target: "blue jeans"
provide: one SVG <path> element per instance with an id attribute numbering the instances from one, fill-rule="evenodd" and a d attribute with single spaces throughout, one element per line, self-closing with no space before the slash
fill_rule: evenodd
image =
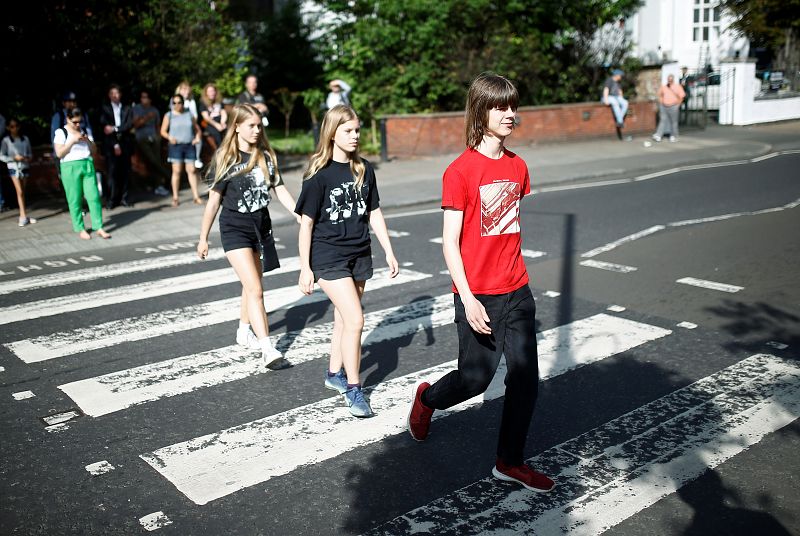
<path id="1" fill-rule="evenodd" d="M 628 109 L 628 101 L 621 96 L 613 96 L 609 95 L 608 98 L 609 105 L 611 106 L 614 116 L 618 125 L 624 123 L 624 118 L 626 113 Z"/>
<path id="2" fill-rule="evenodd" d="M 501 295 L 475 295 L 485 308 L 490 321 L 491 335 L 484 335 L 473 331 L 466 320 L 465 309 L 459 295 L 454 295 L 456 324 L 459 340 L 458 368 L 440 379 L 424 392 L 422 403 L 436 409 L 446 409 L 484 392 L 492 381 L 500 361 L 501 356 L 505 355 L 507 368 L 505 380 L 506 385 L 497 451 L 498 458 L 510 465 L 518 465 L 524 462 L 524 447 L 538 392 L 538 358 L 535 328 L 535 303 L 528 284 L 519 289 Z"/>

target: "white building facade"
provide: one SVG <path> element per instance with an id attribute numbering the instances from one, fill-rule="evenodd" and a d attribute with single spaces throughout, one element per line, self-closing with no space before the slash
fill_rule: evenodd
<path id="1" fill-rule="evenodd" d="M 749 41 L 745 38 L 737 36 L 729 27 L 733 19 L 723 11 L 718 0 L 646 0 L 641 9 L 625 23 L 633 41 L 633 54 L 648 65 L 672 62 L 688 67 L 690 71 L 698 71 L 711 64 L 713 70 L 719 70 L 720 61 L 729 58 L 747 58 L 749 51 Z"/>

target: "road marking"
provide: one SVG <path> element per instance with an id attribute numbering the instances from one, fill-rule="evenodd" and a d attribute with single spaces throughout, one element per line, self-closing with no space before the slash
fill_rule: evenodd
<path id="1" fill-rule="evenodd" d="M 29 277 L 0 283 L 0 295 L 10 294 L 15 292 L 60 286 L 79 282 L 90 281 L 118 276 L 133 273 L 139 273 L 164 268 L 194 264 L 202 262 L 195 253 L 187 251 L 183 253 L 123 262 L 99 266 L 95 266 L 73 270 L 66 272 Z M 209 250 L 208 260 L 216 260 L 224 258 L 224 253 L 221 248 L 214 248 Z"/>
<path id="2" fill-rule="evenodd" d="M 28 390 L 27 391 L 17 392 L 12 394 L 12 396 L 16 401 L 32 398 L 36 396 L 32 391 Z"/>
<path id="3" fill-rule="evenodd" d="M 623 312 L 627 309 L 623 306 L 617 305 L 609 305 L 607 308 L 608 311 L 615 312 Z"/>
<path id="4" fill-rule="evenodd" d="M 436 238 L 429 239 L 429 242 L 436 244 L 442 244 L 443 242 L 443 238 L 441 237 L 434 237 Z"/>
<path id="5" fill-rule="evenodd" d="M 128 318 L 3 344 L 8 349 L 26 363 L 33 363 L 113 346 L 118 344 L 151 338 L 239 319 L 240 297 L 236 297 Z M 266 290 L 264 300 L 268 314 L 281 309 L 329 300 L 320 289 L 308 296 L 302 294 L 296 284 L 288 287 Z M 404 269 L 394 278 L 388 278 L 386 267 L 376 270 L 365 290 L 372 291 L 428 278 L 432 275 Z"/>
<path id="6" fill-rule="evenodd" d="M 661 225 L 656 225 L 649 228 L 624 237 L 617 240 L 591 250 L 581 255 L 581 257 L 590 258 L 602 253 L 612 250 L 621 245 L 650 235 L 665 229 L 665 226 Z"/>
<path id="7" fill-rule="evenodd" d="M 548 297 L 554 298 L 560 296 L 561 294 L 560 292 L 554 291 L 545 291 L 543 294 Z"/>
<path id="8" fill-rule="evenodd" d="M 536 258 L 548 255 L 547 253 L 541 251 L 526 249 L 521 249 L 521 256 L 529 258 Z M 443 237 L 435 237 L 430 239 L 429 238 L 429 242 L 436 244 L 443 244 Z"/>
<path id="9" fill-rule="evenodd" d="M 148 531 L 155 531 L 173 523 L 162 511 L 159 511 L 146 515 L 139 519 L 139 521 L 143 528 Z"/>
<path id="10" fill-rule="evenodd" d="M 261 365 L 261 358 L 251 350 L 235 345 L 227 347 L 159 362 L 66 384 L 58 387 L 79 405 L 84 414 L 97 417 L 163 398 L 170 397 L 268 372 Z M 368 352 L 372 345 L 406 336 L 452 323 L 454 318 L 453 295 L 448 294 L 433 298 L 415 301 L 408 304 L 366 314 L 362 338 L 364 353 Z M 328 357 L 333 323 L 326 323 L 278 336 L 271 336 L 273 343 L 294 364 Z"/>
<path id="11" fill-rule="evenodd" d="M 637 270 L 637 268 L 635 267 L 590 259 L 579 262 L 579 264 L 583 266 L 596 268 L 619 273 L 629 273 Z"/>
<path id="12" fill-rule="evenodd" d="M 110 472 L 116 468 L 106 460 L 102 460 L 102 461 L 90 464 L 85 466 L 85 469 L 93 476 L 98 476 Z"/>
<path id="13" fill-rule="evenodd" d="M 318 463 L 359 447 L 405 431 L 405 417 L 411 389 L 419 379 L 432 380 L 452 370 L 457 365 L 455 360 L 382 383 L 372 390 L 369 397 L 376 416 L 365 422 L 353 418 L 342 404 L 340 397 L 334 397 L 187 441 L 171 445 L 140 456 L 195 503 L 202 504 L 287 473 L 300 466 Z M 539 333 L 540 377 L 546 379 L 603 359 L 665 336 L 672 332 L 658 327 L 604 314 L 603 313 Z M 502 363 L 492 383 L 486 392 L 457 406 L 435 414 L 437 419 L 503 396 L 505 367 Z"/>
<path id="14" fill-rule="evenodd" d="M 683 321 L 679 323 L 678 322 L 677 327 L 681 327 L 687 329 L 694 329 L 698 327 L 697 324 L 695 324 L 691 322 L 685 321 Z"/>
<path id="15" fill-rule="evenodd" d="M 552 448 L 529 460 L 534 467 L 554 477 L 558 486 L 548 494 L 533 493 L 488 477 L 407 513 L 368 533 L 372 536 L 413 534 L 419 532 L 441 535 L 460 535 L 494 533 L 500 519 L 509 534 L 566 534 L 584 536 L 600 534 L 677 490 L 682 486 L 760 441 L 764 436 L 789 424 L 800 416 L 800 369 L 796 364 L 765 354 L 758 354 L 643 406 L 586 433 Z"/>
<path id="16" fill-rule="evenodd" d="M 766 343 L 766 345 L 779 350 L 784 350 L 788 348 L 788 345 L 780 342 L 774 341 L 770 341 Z"/>
<path id="17" fill-rule="evenodd" d="M 42 417 L 42 420 L 45 424 L 50 426 L 67 422 L 81 416 L 79 412 L 72 410 L 68 411 L 49 415 Z"/>
<path id="18" fill-rule="evenodd" d="M 240 281 L 231 267 L 221 269 L 189 274 L 140 283 L 47 299 L 0 308 L 0 324 L 6 324 L 77 311 L 82 311 L 107 305 L 112 305 L 216 286 Z M 281 267 L 266 274 L 270 276 L 300 270 L 299 256 L 283 259 Z"/>
<path id="19" fill-rule="evenodd" d="M 735 293 L 744 289 L 744 287 L 722 283 L 706 280 L 690 277 L 685 277 L 675 281 L 679 283 L 702 288 L 714 290 L 730 293 Z"/>

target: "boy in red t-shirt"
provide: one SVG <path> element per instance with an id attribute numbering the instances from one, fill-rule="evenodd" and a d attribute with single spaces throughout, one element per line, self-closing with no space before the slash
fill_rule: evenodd
<path id="1" fill-rule="evenodd" d="M 505 398 L 493 475 L 502 480 L 517 482 L 534 491 L 549 491 L 555 484 L 550 478 L 533 470 L 524 463 L 523 451 L 538 392 L 538 360 L 535 330 L 535 304 L 528 283 L 528 276 L 521 252 L 519 207 L 522 197 L 530 192 L 530 180 L 526 164 L 521 158 L 504 147 L 504 140 L 514 129 L 519 96 L 514 84 L 502 76 L 485 72 L 474 80 L 468 92 L 466 110 L 466 132 L 467 148 L 446 170 L 443 179 L 443 252 L 453 283 L 456 323 L 459 339 L 458 368 L 431 385 L 425 381 L 415 386 L 407 428 L 415 440 L 422 441 L 427 437 L 433 411 L 447 409 L 484 392 L 488 387 L 504 354 L 507 365 Z"/>

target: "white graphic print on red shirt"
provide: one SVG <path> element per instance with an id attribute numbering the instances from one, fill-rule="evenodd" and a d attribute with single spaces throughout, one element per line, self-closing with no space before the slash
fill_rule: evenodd
<path id="1" fill-rule="evenodd" d="M 489 236 L 516 233 L 520 233 L 519 216 L 520 184 L 517 182 L 506 181 L 493 183 L 480 186 L 481 212 L 481 236 Z"/>

